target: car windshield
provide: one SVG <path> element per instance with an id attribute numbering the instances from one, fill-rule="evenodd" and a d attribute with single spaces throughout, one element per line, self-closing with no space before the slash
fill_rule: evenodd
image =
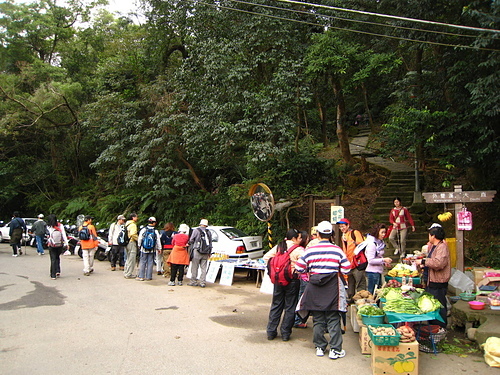
<path id="1" fill-rule="evenodd" d="M 243 237 L 248 237 L 248 235 L 240 230 L 235 228 L 229 227 L 231 228 L 224 228 L 220 230 L 223 233 L 229 238 L 232 239 Z"/>

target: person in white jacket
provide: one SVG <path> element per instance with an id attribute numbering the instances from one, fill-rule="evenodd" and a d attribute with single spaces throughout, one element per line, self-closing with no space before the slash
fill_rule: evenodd
<path id="1" fill-rule="evenodd" d="M 153 269 L 155 253 L 161 251 L 161 242 L 159 232 L 155 228 L 157 222 L 155 217 L 150 217 L 148 220 L 148 225 L 139 231 L 138 243 L 140 251 L 139 272 L 137 280 L 141 281 L 148 280 L 152 280 Z"/>

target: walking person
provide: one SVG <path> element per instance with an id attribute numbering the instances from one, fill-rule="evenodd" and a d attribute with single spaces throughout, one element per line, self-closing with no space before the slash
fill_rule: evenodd
<path id="1" fill-rule="evenodd" d="M 84 220 L 84 223 L 79 228 L 79 235 L 82 251 L 83 265 L 84 263 L 83 274 L 86 276 L 90 276 L 90 274 L 94 272 L 93 266 L 95 253 L 97 249 L 98 245 L 98 239 L 96 229 L 94 225 L 92 224 L 94 217 L 87 215 Z M 88 234 L 82 235 L 82 231 L 84 232 L 88 232 Z M 87 238 L 89 239 L 82 239 L 82 237 Z"/>
<path id="2" fill-rule="evenodd" d="M 9 230 L 10 242 L 13 252 L 13 257 L 18 257 L 18 255 L 22 255 L 21 243 L 23 235 L 27 229 L 26 225 L 24 221 L 20 216 L 19 212 L 15 211 L 13 214 L 13 217 L 9 225 Z"/>
<path id="3" fill-rule="evenodd" d="M 379 223 L 373 228 L 367 236 L 367 244 L 365 249 L 365 253 L 368 263 L 366 270 L 366 274 L 368 285 L 368 290 L 373 296 L 375 287 L 380 287 L 382 284 L 382 274 L 385 267 L 390 267 L 392 259 L 388 257 L 384 257 L 385 244 L 384 239 L 386 235 L 386 228 L 385 224 Z"/>
<path id="4" fill-rule="evenodd" d="M 312 311 L 313 319 L 313 342 L 316 348 L 316 356 L 323 356 L 328 346 L 330 347 L 329 358 L 334 360 L 344 357 L 346 354 L 342 347 L 343 341 L 341 324 L 342 316 L 347 310 L 347 296 L 343 274 L 347 274 L 350 269 L 350 263 L 341 248 L 331 243 L 330 238 L 333 232 L 333 225 L 326 220 L 317 225 L 317 230 L 320 241 L 317 245 L 309 247 L 301 258 L 297 261 L 295 267 L 299 273 L 309 272 L 309 282 L 299 302 L 297 309 L 298 313 L 303 317 Z M 325 337 L 326 331 L 330 337 L 328 341 Z"/>
<path id="5" fill-rule="evenodd" d="M 65 229 L 63 225 L 58 221 L 56 215 L 52 214 L 47 216 L 47 228 L 49 235 L 47 244 L 48 246 L 50 258 L 50 275 L 52 280 L 56 280 L 56 278 L 60 276 L 61 272 L 60 260 L 60 256 L 66 248 L 68 250 L 68 241 Z"/>
<path id="6" fill-rule="evenodd" d="M 309 281 L 309 277 L 308 273 L 300 273 L 299 276 L 299 288 L 298 299 L 300 299 Z M 303 318 L 296 312 L 295 319 L 294 328 L 299 328 L 303 329 L 307 328 L 307 318 Z M 301 236 L 301 240 L 299 246 L 305 249 L 307 248 L 310 241 L 309 233 L 306 231 L 300 231 Z M 318 233 L 314 232 L 316 237 Z"/>
<path id="7" fill-rule="evenodd" d="M 165 265 L 170 265 L 170 280 L 168 284 L 170 286 L 174 286 L 177 277 L 177 285 L 182 286 L 183 282 L 184 273 L 186 266 L 188 266 L 190 261 L 189 256 L 187 249 L 187 244 L 189 240 L 188 234 L 190 229 L 188 225 L 182 223 L 179 227 L 179 232 L 174 234 L 171 243 L 173 247 L 170 253 L 168 258 L 165 263 Z"/>
<path id="8" fill-rule="evenodd" d="M 157 258 L 157 265 L 158 275 L 162 274 L 166 277 L 170 276 L 170 271 L 171 271 L 167 265 L 167 261 L 170 255 L 173 248 L 172 240 L 174 235 L 178 233 L 175 229 L 173 223 L 169 222 L 165 224 L 162 232 L 160 234 L 161 243 L 162 247 L 162 251 Z M 160 267 L 158 265 L 161 263 Z"/>
<path id="9" fill-rule="evenodd" d="M 194 230 L 188 242 L 191 260 L 191 279 L 188 285 L 193 286 L 199 286 L 205 289 L 206 285 L 206 278 L 208 262 L 212 248 L 212 239 L 211 232 L 207 229 L 208 225 L 208 219 L 201 219 L 200 222 L 199 227 Z M 200 277 L 198 280 L 198 274 L 200 271 Z"/>
<path id="10" fill-rule="evenodd" d="M 347 275 L 348 289 L 348 296 L 349 300 L 358 292 L 367 288 L 366 277 L 365 273 L 366 265 L 365 263 L 365 269 L 360 269 L 356 263 L 355 258 L 355 252 L 356 246 L 364 241 L 363 236 L 359 230 L 352 230 L 350 221 L 347 218 L 343 218 L 336 223 L 339 227 L 342 234 L 341 241 L 342 248 L 348 259 L 351 265 L 351 269 Z"/>
<path id="11" fill-rule="evenodd" d="M 141 229 L 139 233 L 138 240 L 140 251 L 139 271 L 137 280 L 141 281 L 148 280 L 152 280 L 152 276 L 155 253 L 161 252 L 161 242 L 159 232 L 155 229 L 156 223 L 156 217 L 149 217 L 147 226 Z"/>
<path id="12" fill-rule="evenodd" d="M 402 258 L 406 256 L 406 240 L 408 232 L 408 227 L 411 227 L 413 232 L 415 232 L 415 225 L 410 213 L 408 209 L 402 206 L 401 198 L 397 197 L 393 200 L 394 208 L 390 210 L 389 220 L 392 225 L 392 229 L 389 236 L 389 240 L 391 244 L 394 248 L 394 254 L 396 255 L 400 253 Z"/>
<path id="13" fill-rule="evenodd" d="M 268 322 L 266 331 L 268 340 L 272 340 L 277 337 L 277 329 L 283 314 L 281 325 L 281 337 L 283 341 L 289 341 L 295 321 L 295 311 L 298 300 L 299 284 L 298 273 L 287 285 L 281 285 L 278 283 L 274 283 L 272 303 L 270 309 Z M 295 262 L 304 254 L 304 248 L 300 247 L 301 239 L 301 233 L 295 229 L 289 229 L 284 240 L 281 241 L 264 255 L 263 259 L 267 265 L 278 254 L 287 254 L 290 261 L 290 265 L 295 274 Z"/>
<path id="14" fill-rule="evenodd" d="M 44 255 L 44 239 L 47 232 L 47 223 L 43 220 L 44 216 L 43 214 L 39 214 L 38 216 L 38 220 L 33 224 L 31 230 L 35 236 L 36 243 L 37 247 L 37 254 L 40 255 Z"/>
<path id="15" fill-rule="evenodd" d="M 117 262 L 119 266 L 120 270 L 123 270 L 125 265 L 124 256 L 125 247 L 118 243 L 118 237 L 122 230 L 126 220 L 126 217 L 123 215 L 119 215 L 116 222 L 111 225 L 108 232 L 108 245 L 111 246 L 111 271 L 115 271 Z"/>
<path id="16" fill-rule="evenodd" d="M 126 222 L 125 227 L 127 230 L 129 241 L 128 245 L 126 247 L 126 258 L 124 272 L 124 277 L 127 279 L 135 279 L 135 273 L 134 275 L 136 265 L 137 251 L 138 246 L 137 242 L 138 238 L 138 230 L 137 226 L 138 216 L 136 213 L 131 213 L 129 216 L 129 220 Z"/>

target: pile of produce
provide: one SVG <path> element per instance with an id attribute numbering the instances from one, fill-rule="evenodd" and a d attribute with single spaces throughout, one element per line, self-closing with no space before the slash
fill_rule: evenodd
<path id="1" fill-rule="evenodd" d="M 386 287 L 393 288 L 399 288 L 403 285 L 400 282 L 394 279 L 392 279 L 388 281 L 387 280 Z"/>
<path id="2" fill-rule="evenodd" d="M 374 336 L 396 336 L 396 332 L 394 328 L 391 326 L 379 326 L 375 327 L 375 326 L 368 325 L 368 327 Z"/>
<path id="3" fill-rule="evenodd" d="M 406 343 L 413 342 L 416 340 L 415 332 L 414 331 L 411 327 L 405 325 L 398 328 L 397 329 L 397 330 L 401 337 L 400 338 L 400 342 Z"/>
<path id="4" fill-rule="evenodd" d="M 488 297 L 490 305 L 493 306 L 500 306 L 500 292 L 492 292 L 494 293 L 490 293 Z"/>
<path id="5" fill-rule="evenodd" d="M 375 303 L 375 300 L 373 295 L 367 291 L 363 290 L 358 292 L 351 298 L 355 301 L 355 303 L 358 307 L 367 304 L 371 304 Z"/>
<path id="6" fill-rule="evenodd" d="M 416 267 L 408 265 L 401 263 L 397 263 L 389 272 L 388 270 L 388 275 L 392 277 L 401 277 L 406 276 L 417 277 L 418 275 L 418 271 L 414 268 Z"/>
<path id="7" fill-rule="evenodd" d="M 381 316 L 385 315 L 385 314 L 384 310 L 383 310 L 378 307 L 374 305 L 368 304 L 358 307 L 358 314 L 362 315 L 371 316 Z"/>
<path id="8" fill-rule="evenodd" d="M 450 212 L 445 212 L 443 213 L 442 213 L 437 216 L 438 218 L 441 222 L 449 221 L 453 216 L 454 215 Z"/>
<path id="9" fill-rule="evenodd" d="M 384 311 L 389 312 L 412 314 L 422 314 L 431 312 L 439 309 L 442 307 L 441 303 L 430 294 L 419 288 L 415 288 L 406 286 L 408 288 L 399 288 L 387 287 L 378 291 L 380 298 L 385 298 L 386 301 L 383 307 Z"/>

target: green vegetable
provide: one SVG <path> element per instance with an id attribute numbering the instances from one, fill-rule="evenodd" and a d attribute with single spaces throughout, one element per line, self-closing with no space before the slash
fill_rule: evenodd
<path id="1" fill-rule="evenodd" d="M 441 303 L 430 294 L 428 293 L 424 293 L 418 298 L 417 303 L 418 307 L 422 310 L 423 313 L 426 313 L 434 311 L 439 309 L 442 307 Z"/>
<path id="2" fill-rule="evenodd" d="M 385 315 L 385 312 L 381 309 L 376 306 L 372 305 L 362 305 L 358 310 L 358 314 L 372 316 L 376 316 Z"/>
<path id="3" fill-rule="evenodd" d="M 384 310 L 387 311 L 399 313 L 414 314 L 422 314 L 422 311 L 420 309 L 411 298 L 407 298 L 399 297 L 401 298 L 391 300 L 386 302 L 384 306 Z"/>

